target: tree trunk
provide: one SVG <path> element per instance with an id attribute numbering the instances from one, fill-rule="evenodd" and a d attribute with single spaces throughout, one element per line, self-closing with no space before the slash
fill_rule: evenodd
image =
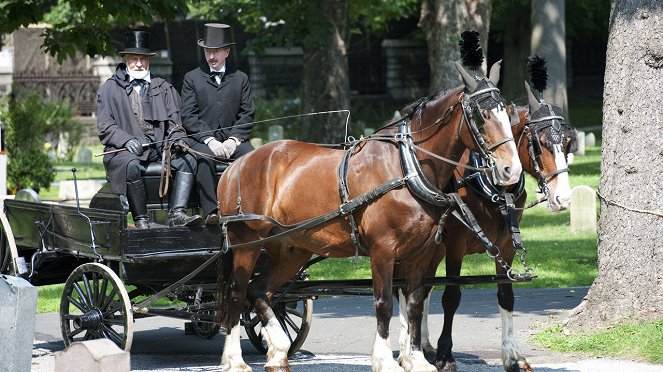
<path id="1" fill-rule="evenodd" d="M 566 46 L 565 15 L 565 0 L 532 0 L 531 5 L 531 23 L 532 27 L 531 40 L 531 52 L 545 57 L 547 61 L 548 73 L 549 74 L 548 85 L 549 89 L 544 90 L 543 97 L 546 101 L 560 105 L 560 102 L 555 102 L 554 97 L 555 92 L 558 86 L 562 84 L 566 84 Z M 567 100 L 565 96 L 563 107 L 568 107 Z"/>
<path id="2" fill-rule="evenodd" d="M 303 45 L 304 70 L 303 93 L 303 108 L 305 113 L 349 109 L 350 103 L 350 96 L 347 51 L 347 25 L 348 7 L 347 2 L 339 2 L 324 0 L 318 0 L 318 6 L 320 10 L 316 16 L 320 18 L 321 23 L 329 27 L 324 39 L 325 46 L 315 45 Z M 345 119 L 347 114 L 313 115 L 305 126 L 305 140 L 318 143 L 338 143 L 344 141 L 345 131 Z"/>
<path id="3" fill-rule="evenodd" d="M 514 101 L 523 104 L 527 102 L 527 98 L 523 82 L 529 79 L 525 65 L 526 67 L 527 58 L 530 54 L 530 18 L 522 14 L 530 14 L 530 3 L 523 4 L 521 1 L 509 1 L 506 6 L 505 16 L 509 18 L 504 23 L 508 26 L 504 28 L 503 34 L 504 54 L 503 53 L 504 62 L 502 63 L 500 84 L 502 95 Z"/>
<path id="4" fill-rule="evenodd" d="M 633 210 L 663 211 L 660 176 L 663 172 L 663 152 L 661 146 L 663 131 L 663 99 L 659 82 L 663 71 L 663 10 L 658 0 L 619 0 L 612 5 L 605 77 L 603 114 L 602 173 L 599 188 L 601 198 L 598 228 L 598 274 L 585 300 L 576 310 L 570 321 L 570 325 L 609 325 L 624 321 L 633 321 L 643 319 L 661 319 L 663 312 L 663 218 L 650 213 Z"/>
<path id="5" fill-rule="evenodd" d="M 466 30 L 474 30 L 480 33 L 480 42 L 485 55 L 487 51 L 487 47 L 491 8 L 491 0 L 423 0 L 421 10 L 419 25 L 426 35 L 428 47 L 428 58 L 431 74 L 429 88 L 431 93 L 461 85 L 460 77 L 453 63 L 460 60 L 459 44 L 460 34 Z M 482 69 L 485 75 L 486 62 L 484 58 L 484 65 Z"/>

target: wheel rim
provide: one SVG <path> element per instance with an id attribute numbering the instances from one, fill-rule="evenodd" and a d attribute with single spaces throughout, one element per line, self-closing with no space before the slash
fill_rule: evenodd
<path id="1" fill-rule="evenodd" d="M 313 300 L 309 298 L 304 299 L 280 302 L 272 308 L 279 323 L 292 343 L 287 355 L 295 354 L 302 346 L 308 334 L 311 325 L 313 310 Z M 267 354 L 267 346 L 262 337 L 261 333 L 262 325 L 259 318 L 252 308 L 242 314 L 245 330 L 251 342 L 258 351 L 264 354 Z"/>
<path id="2" fill-rule="evenodd" d="M 79 266 L 71 273 L 64 286 L 60 307 L 61 329 L 65 347 L 73 342 L 104 338 L 110 339 L 123 350 L 130 350 L 133 337 L 133 317 L 130 300 L 122 282 L 116 274 L 106 266 L 95 263 L 90 263 Z"/>

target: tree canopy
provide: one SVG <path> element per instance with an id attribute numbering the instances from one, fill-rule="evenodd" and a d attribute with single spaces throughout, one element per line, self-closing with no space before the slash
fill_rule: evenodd
<path id="1" fill-rule="evenodd" d="M 9 34 L 21 27 L 26 27 L 32 24 L 47 23 L 51 26 L 44 32 L 44 50 L 61 62 L 68 58 L 73 58 L 78 50 L 90 56 L 101 55 L 111 55 L 117 51 L 111 36 L 111 30 L 118 27 L 149 25 L 158 20 L 169 20 L 188 14 L 187 0 L 57 0 L 9 0 L 0 2 L 0 35 Z"/>

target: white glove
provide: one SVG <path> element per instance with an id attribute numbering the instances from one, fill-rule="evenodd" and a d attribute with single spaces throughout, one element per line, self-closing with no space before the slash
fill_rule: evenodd
<path id="1" fill-rule="evenodd" d="M 238 146 L 236 141 L 232 138 L 229 138 L 223 142 L 223 146 L 225 147 L 227 151 L 227 156 L 225 157 L 229 158 L 235 153 L 237 146 Z"/>
<path id="2" fill-rule="evenodd" d="M 216 156 L 217 156 L 225 158 L 229 157 L 226 154 L 227 151 L 223 143 L 215 139 L 213 139 L 208 142 L 207 143 L 208 146 Z"/>

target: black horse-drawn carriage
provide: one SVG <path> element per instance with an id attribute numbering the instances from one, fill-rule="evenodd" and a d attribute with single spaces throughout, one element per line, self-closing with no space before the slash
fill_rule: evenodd
<path id="1" fill-rule="evenodd" d="M 214 337 L 221 328 L 213 322 L 217 272 L 221 243 L 220 226 L 168 227 L 165 223 L 168 197 L 158 198 L 159 164 L 147 172 L 148 209 L 154 223 L 150 229 L 135 229 L 128 219 L 128 205 L 125 196 L 113 193 L 108 182 L 101 188 L 85 208 L 76 205 L 41 202 L 37 199 L 21 198 L 1 200 L 0 269 L 2 273 L 24 277 L 35 285 L 64 284 L 60 308 L 60 319 L 64 343 L 100 338 L 109 338 L 123 349 L 129 350 L 132 344 L 134 319 L 157 315 L 186 319 L 186 332 L 206 338 Z M 307 335 L 312 318 L 312 297 L 280 293 L 280 300 L 274 308 L 284 327 L 292 336 L 294 352 L 300 347 Z M 248 307 L 242 319 L 247 335 L 258 350 L 265 351 L 260 334 L 260 322 Z M 195 192 L 190 207 L 196 208 Z"/>

